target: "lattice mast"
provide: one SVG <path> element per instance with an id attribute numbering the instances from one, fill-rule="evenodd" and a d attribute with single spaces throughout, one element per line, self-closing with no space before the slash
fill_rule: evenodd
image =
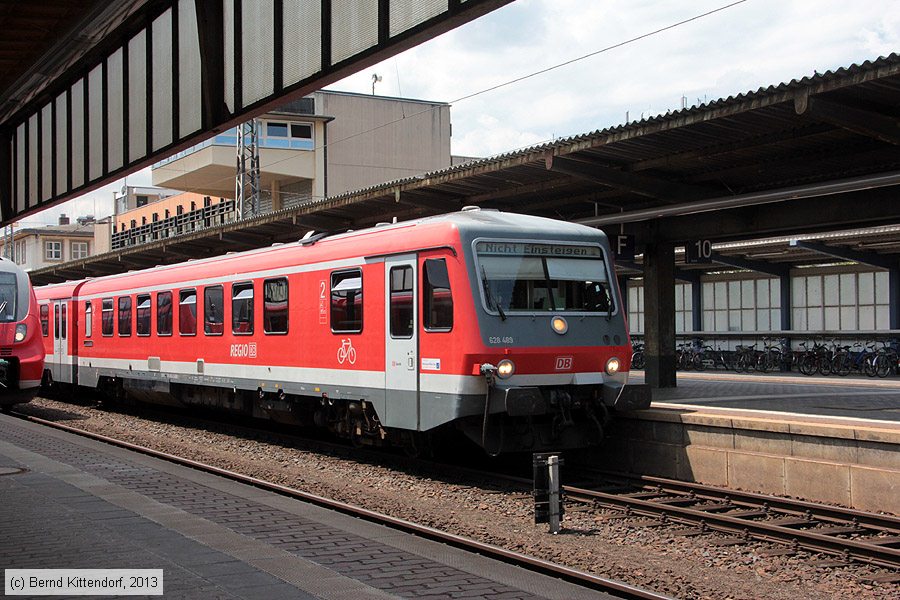
<path id="1" fill-rule="evenodd" d="M 249 218 L 257 214 L 259 209 L 260 184 L 259 167 L 258 122 L 255 118 L 241 124 L 237 128 L 237 163 L 235 189 L 235 201 L 238 220 Z"/>

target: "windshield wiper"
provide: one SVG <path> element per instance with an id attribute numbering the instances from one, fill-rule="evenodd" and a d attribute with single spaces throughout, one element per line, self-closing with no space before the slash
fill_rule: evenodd
<path id="1" fill-rule="evenodd" d="M 482 278 L 483 286 L 487 300 L 498 312 L 500 317 L 504 321 L 506 320 L 506 316 L 499 302 L 494 299 L 489 284 L 483 264 L 481 268 L 482 272 Z"/>
<path id="2" fill-rule="evenodd" d="M 601 284 L 601 288 L 603 289 L 607 304 L 607 312 L 606 319 L 608 323 L 611 319 L 612 314 L 613 312 L 613 304 L 611 296 L 608 288 Z"/>

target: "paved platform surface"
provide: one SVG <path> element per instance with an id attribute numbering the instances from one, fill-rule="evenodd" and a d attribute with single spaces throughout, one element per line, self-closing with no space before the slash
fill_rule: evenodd
<path id="1" fill-rule="evenodd" d="M 604 598 L 610 597 L 523 569 L 234 482 L 0 414 L 0 567 L 5 568 L 94 568 L 163 569 L 165 598 L 364 599 L 414 598 L 557 599 Z"/>
<path id="2" fill-rule="evenodd" d="M 678 372 L 677 388 L 653 390 L 654 403 L 780 412 L 881 421 L 900 423 L 900 380 L 893 378 L 889 379 L 826 377 L 808 377 L 797 374 L 772 375 L 762 374 L 739 374 L 720 372 Z M 632 375 L 633 381 L 643 382 L 643 373 L 637 372 Z"/>

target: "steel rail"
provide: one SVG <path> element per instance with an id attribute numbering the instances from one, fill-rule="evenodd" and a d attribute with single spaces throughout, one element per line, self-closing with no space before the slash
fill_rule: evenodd
<path id="1" fill-rule="evenodd" d="M 811 530 L 798 529 L 722 514 L 666 504 L 658 502 L 570 486 L 562 486 L 567 494 L 584 498 L 597 503 L 630 509 L 641 514 L 656 516 L 664 515 L 686 524 L 704 524 L 710 529 L 740 535 L 751 535 L 757 539 L 786 544 L 796 544 L 805 549 L 864 561 L 887 568 L 900 569 L 900 549 L 885 547 L 856 540 L 825 535 Z"/>
<path id="2" fill-rule="evenodd" d="M 640 600 L 674 600 L 670 597 L 621 582 L 604 578 L 548 561 L 440 530 L 292 488 L 125 441 L 39 418 L 14 412 L 14 416 L 31 422 L 67 432 L 163 460 L 209 473 L 366 520 L 408 533 L 443 543 L 540 573 L 553 576 L 584 587 L 612 594 L 622 598 Z"/>
<path id="3" fill-rule="evenodd" d="M 874 513 L 848 508 L 831 506 L 802 500 L 798 500 L 745 491 L 728 490 L 703 484 L 686 482 L 651 476 L 630 477 L 656 486 L 663 490 L 684 493 L 697 493 L 709 498 L 728 500 L 734 504 L 755 507 L 766 505 L 772 510 L 799 515 L 812 514 L 814 519 L 838 522 L 852 522 L 862 527 L 894 534 L 900 534 L 900 518 L 889 515 Z"/>

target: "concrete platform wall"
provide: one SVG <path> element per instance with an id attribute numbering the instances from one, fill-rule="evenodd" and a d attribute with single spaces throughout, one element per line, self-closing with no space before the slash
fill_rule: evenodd
<path id="1" fill-rule="evenodd" d="M 812 501 L 834 503 L 859 509 L 900 514 L 900 429 L 889 422 L 881 427 L 781 419 L 772 419 L 702 413 L 682 408 L 656 408 L 617 419 L 612 423 L 601 459 L 616 470 L 703 483 L 750 491 L 795 497 Z"/>

